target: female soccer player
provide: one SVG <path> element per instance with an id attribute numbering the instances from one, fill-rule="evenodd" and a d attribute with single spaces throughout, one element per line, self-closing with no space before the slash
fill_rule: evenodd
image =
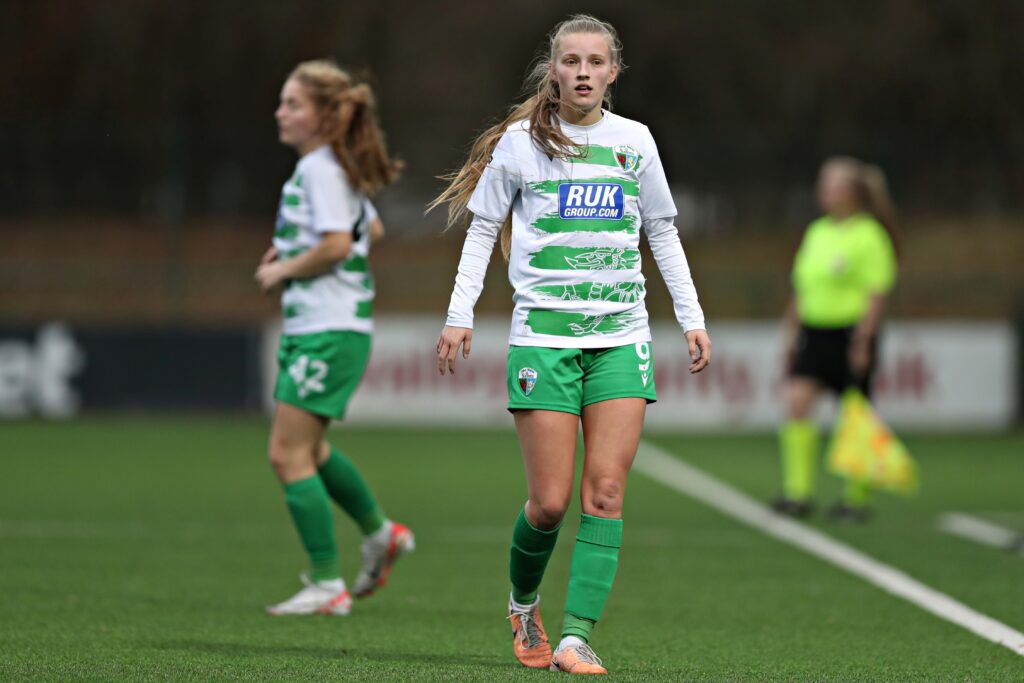
<path id="1" fill-rule="evenodd" d="M 499 235 L 515 293 L 507 372 L 508 392 L 526 471 L 528 499 L 513 528 L 510 568 L 512 589 L 509 606 L 515 656 L 523 665 L 573 673 L 606 673 L 588 643 L 614 581 L 622 535 L 622 508 L 627 476 L 637 451 L 646 405 L 656 399 L 652 348 L 640 265 L 639 228 L 644 228 L 688 341 L 693 373 L 709 364 L 711 347 L 688 267 L 673 221 L 676 212 L 654 140 L 646 126 L 610 113 L 608 89 L 622 70 L 621 45 L 611 24 L 578 14 L 556 26 L 527 86 L 536 93 L 477 139 L 462 169 L 450 177 L 450 184 L 431 206 L 449 202 L 449 225 L 472 212 L 446 323 L 437 342 L 439 372 L 454 371 L 459 348 L 467 358 L 471 348 L 473 313 L 493 246 Z M 585 451 L 581 488 L 582 518 L 573 553 L 561 640 L 553 654 L 540 618 L 538 589 L 572 494 L 577 433 L 582 419 Z"/>
<path id="2" fill-rule="evenodd" d="M 867 396 L 876 362 L 876 339 L 888 293 L 894 284 L 897 266 L 892 233 L 895 228 L 894 212 L 882 170 L 846 156 L 828 159 L 821 169 L 818 184 L 818 202 L 826 215 L 813 222 L 806 231 L 794 262 L 792 277 L 795 296 L 786 309 L 784 343 L 789 371 L 784 390 L 788 418 L 779 432 L 783 474 L 783 496 L 774 502 L 775 510 L 800 518 L 811 513 L 820 436 L 810 413 L 823 390 L 840 393 L 849 386 L 857 387 Z M 866 520 L 867 488 L 862 484 L 849 480 L 843 500 L 832 511 L 835 517 Z"/>
<path id="3" fill-rule="evenodd" d="M 292 598 L 267 608 L 272 615 L 349 614 L 352 600 L 340 571 L 330 502 L 331 498 L 358 524 L 363 533 L 362 568 L 353 588 L 356 597 L 368 596 L 387 581 L 393 561 L 414 548 L 414 537 L 407 527 L 386 518 L 355 465 L 324 439 L 328 420 L 343 418 L 349 401 L 364 373 L 370 354 L 374 289 L 367 261 L 371 237 L 383 235 L 383 227 L 366 196 L 398 178 L 402 165 L 389 157 L 375 116 L 373 95 L 367 84 L 354 85 L 349 76 L 330 61 L 312 61 L 299 64 L 284 84 L 276 114 L 280 142 L 295 149 L 300 158 L 293 174 L 284 186 L 272 245 L 254 274 L 264 292 L 282 289 L 283 335 L 278 355 L 279 373 L 275 394 L 277 404 L 269 444 L 269 460 L 284 489 L 286 504 L 310 560 L 310 574 L 301 576 L 305 587 Z"/>

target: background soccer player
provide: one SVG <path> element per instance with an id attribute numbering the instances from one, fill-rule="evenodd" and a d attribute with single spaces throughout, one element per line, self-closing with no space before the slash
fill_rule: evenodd
<path id="1" fill-rule="evenodd" d="M 515 654 L 523 665 L 579 673 L 606 673 L 588 643 L 613 584 L 622 536 L 622 508 L 627 476 L 637 450 L 647 403 L 656 400 L 652 349 L 638 247 L 640 227 L 644 228 L 689 344 L 693 373 L 709 363 L 711 344 L 673 219 L 676 212 L 654 141 L 647 127 L 601 108 L 622 67 L 620 43 L 611 25 L 580 14 L 557 25 L 529 83 L 536 93 L 477 139 L 466 162 L 434 204 L 449 202 L 449 225 L 472 212 L 446 323 L 438 341 L 439 372 L 454 371 L 459 348 L 466 358 L 470 353 L 474 307 L 495 240 L 500 239 L 515 294 L 507 373 L 509 410 L 513 412 L 527 476 L 528 499 L 514 526 L 510 567 L 512 592 L 509 606 Z M 538 589 L 572 494 L 577 434 L 582 419 L 585 450 L 581 488 L 582 516 L 571 565 L 561 641 L 553 654 L 540 618 Z"/>
<path id="2" fill-rule="evenodd" d="M 894 210 L 881 169 L 846 156 L 827 160 L 821 170 L 818 183 L 818 201 L 825 215 L 809 225 L 796 256 L 792 273 L 794 294 L 785 318 L 785 343 L 788 372 L 784 390 L 788 418 L 779 431 L 783 476 L 783 496 L 773 503 L 777 511 L 799 517 L 811 513 L 820 438 L 811 410 L 824 389 L 838 394 L 851 385 L 870 396 L 870 385 L 876 362 L 877 334 L 888 294 L 895 281 L 897 265 L 892 233 L 895 228 Z M 837 516 L 864 520 L 868 492 L 865 485 L 849 479 L 843 500 L 833 511 Z"/>
<path id="3" fill-rule="evenodd" d="M 375 116 L 372 92 L 366 84 L 353 85 L 349 76 L 330 61 L 300 63 L 285 82 L 276 116 L 281 142 L 295 149 L 300 159 L 292 176 L 284 185 L 273 242 L 255 274 L 264 292 L 282 288 L 283 334 L 278 355 L 279 374 L 275 392 L 277 403 L 269 445 L 271 465 L 283 485 L 287 506 L 310 560 L 310 572 L 301 591 L 292 598 L 267 609 L 272 614 L 348 614 L 352 599 L 341 576 L 330 502 L 331 498 L 357 523 L 364 534 L 362 568 L 354 587 L 355 596 L 367 596 L 387 580 L 393 560 L 414 548 L 413 534 L 405 527 L 386 518 L 353 462 L 323 439 L 328 420 L 342 418 L 367 366 L 371 348 L 373 283 L 367 264 L 371 234 L 381 236 L 384 230 L 367 196 L 398 177 L 401 165 L 389 158 Z"/>

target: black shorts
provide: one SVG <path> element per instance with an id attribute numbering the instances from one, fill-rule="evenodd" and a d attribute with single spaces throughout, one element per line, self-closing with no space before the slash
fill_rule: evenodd
<path id="1" fill-rule="evenodd" d="M 849 349 L 854 327 L 834 328 L 817 328 L 801 325 L 798 337 L 796 355 L 788 375 L 813 379 L 832 391 L 839 394 L 851 386 L 858 388 L 866 396 L 870 396 L 870 387 L 876 366 L 877 352 L 877 337 L 872 338 L 869 347 L 870 360 L 867 371 L 861 377 L 855 377 L 849 365 Z"/>

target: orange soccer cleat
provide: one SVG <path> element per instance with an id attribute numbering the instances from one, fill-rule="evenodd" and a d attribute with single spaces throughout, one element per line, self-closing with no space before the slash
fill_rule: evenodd
<path id="1" fill-rule="evenodd" d="M 514 653 L 519 662 L 524 666 L 530 668 L 544 668 L 550 666 L 552 659 L 552 649 L 542 623 L 539 611 L 539 598 L 527 612 L 514 610 L 510 602 L 509 611 L 509 616 L 512 626 Z"/>
<path id="2" fill-rule="evenodd" d="M 603 667 L 600 659 L 587 644 L 579 643 L 579 644 L 561 648 L 552 655 L 550 671 L 559 671 L 572 674 L 608 674 L 607 670 Z"/>

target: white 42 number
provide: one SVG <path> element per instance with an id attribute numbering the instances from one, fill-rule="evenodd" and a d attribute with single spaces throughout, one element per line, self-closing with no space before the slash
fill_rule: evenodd
<path id="1" fill-rule="evenodd" d="M 304 398 L 311 393 L 322 393 L 325 389 L 323 382 L 328 372 L 328 365 L 322 360 L 316 359 L 310 360 L 308 356 L 304 355 L 298 358 L 295 363 L 289 367 L 288 372 L 298 388 L 299 397 Z"/>

